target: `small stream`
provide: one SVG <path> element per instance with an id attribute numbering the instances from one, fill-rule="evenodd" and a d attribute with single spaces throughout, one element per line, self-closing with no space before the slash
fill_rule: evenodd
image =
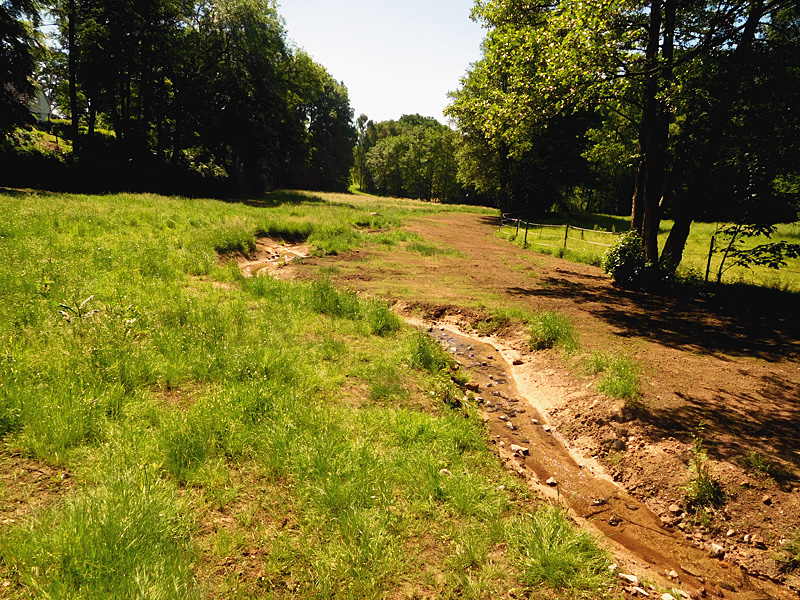
<path id="1" fill-rule="evenodd" d="M 750 577 L 742 568 L 711 557 L 708 550 L 697 546 L 682 533 L 666 529 L 657 515 L 606 476 L 585 465 L 571 453 L 563 439 L 536 407 L 519 394 L 511 366 L 494 346 L 447 327 L 428 327 L 428 331 L 471 375 L 469 387 L 478 400 L 487 427 L 507 465 L 543 495 L 568 507 L 577 519 L 588 524 L 618 546 L 619 554 L 631 560 L 640 574 L 667 587 L 673 587 L 702 596 L 750 599 L 777 598 L 798 598 L 786 588 L 771 582 Z M 666 575 L 670 570 L 678 574 L 678 580 L 667 580 Z"/>

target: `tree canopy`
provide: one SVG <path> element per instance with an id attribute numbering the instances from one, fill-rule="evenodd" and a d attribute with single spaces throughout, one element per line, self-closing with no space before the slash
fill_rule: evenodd
<path id="1" fill-rule="evenodd" d="M 113 2 L 109 0 L 58 0 L 42 4 L 57 23 L 59 35 L 49 51 L 38 54 L 37 78 L 51 91 L 58 111 L 71 119 L 72 126 L 66 134 L 73 139 L 77 162 L 106 164 L 115 157 L 118 165 L 153 162 L 232 182 L 241 193 L 252 193 L 270 187 L 303 182 L 305 187 L 336 190 L 347 189 L 355 135 L 347 89 L 303 51 L 290 46 L 274 0 L 144 0 L 140 2 Z M 22 28 L 21 13 L 28 5 L 18 0 L 3 5 L 17 8 L 13 21 Z M 32 72 L 31 47 L 22 50 L 28 63 L 22 80 L 28 81 Z"/>
<path id="2" fill-rule="evenodd" d="M 552 204 L 538 192 L 535 198 L 513 196 L 514 169 L 528 154 L 551 144 L 588 162 L 581 171 L 566 175 L 573 183 L 566 193 L 575 197 L 582 187 L 618 197 L 623 183 L 628 182 L 633 229 L 640 233 L 648 263 L 678 264 L 692 218 L 735 214 L 746 221 L 797 218 L 797 146 L 790 141 L 798 133 L 797 96 L 798 53 L 797 2 L 789 0 L 730 0 L 719 3 L 698 2 L 680 3 L 675 0 L 623 0 L 538 2 L 534 0 L 477 0 L 473 14 L 487 29 L 482 60 L 472 66 L 448 110 L 466 137 L 469 161 L 460 163 L 463 170 L 502 190 L 509 208 L 528 208 Z M 659 258 L 656 236 L 665 211 L 677 220 L 672 235 Z M 535 167 L 541 178 L 559 173 L 552 165 L 540 164 Z M 606 202 L 613 207 L 620 199 L 611 197 Z"/>

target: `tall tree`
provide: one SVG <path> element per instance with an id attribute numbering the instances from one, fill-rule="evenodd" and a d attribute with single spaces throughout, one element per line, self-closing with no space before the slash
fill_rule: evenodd
<path id="1" fill-rule="evenodd" d="M 31 81 L 34 66 L 32 56 L 33 45 L 32 26 L 38 19 L 38 13 L 33 0 L 1 0 L 0 5 L 0 139 L 7 137 L 16 127 L 30 120 L 30 113 L 27 106 L 33 94 L 33 87 Z"/>

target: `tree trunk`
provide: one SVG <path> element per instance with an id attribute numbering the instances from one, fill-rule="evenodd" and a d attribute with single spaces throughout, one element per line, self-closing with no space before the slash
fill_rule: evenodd
<path id="1" fill-rule="evenodd" d="M 711 135 L 706 146 L 707 150 L 701 159 L 703 164 L 702 171 L 710 173 L 723 140 L 725 127 L 730 119 L 730 115 L 735 97 L 732 91 L 737 89 L 745 71 L 744 65 L 736 65 L 740 68 L 734 68 L 729 87 L 729 93 L 722 98 L 720 105 L 714 114 L 713 122 L 710 129 Z M 677 210 L 675 222 L 662 251 L 660 262 L 672 273 L 677 269 L 682 259 L 691 224 L 694 217 L 693 207 L 688 205 L 684 202 Z M 764 5 L 764 0 L 756 0 L 751 3 L 746 23 L 734 56 L 737 62 L 744 60 L 751 48 L 761 19 L 763 15 Z"/>
<path id="2" fill-rule="evenodd" d="M 658 183 L 659 156 L 657 135 L 658 105 L 657 94 L 659 86 L 658 56 L 659 52 L 662 16 L 660 0 L 652 0 L 650 8 L 650 20 L 648 28 L 648 43 L 646 49 L 645 69 L 647 74 L 642 94 L 642 112 L 640 120 L 638 145 L 640 157 L 640 162 L 637 172 L 636 185 L 632 201 L 632 229 L 640 234 L 643 240 L 646 259 L 652 260 L 651 244 L 648 239 L 648 232 L 652 229 L 654 216 L 651 212 L 653 203 L 650 197 Z"/>
<path id="3" fill-rule="evenodd" d="M 68 41 L 69 51 L 68 63 L 69 77 L 69 95 L 71 118 L 71 127 L 73 140 L 73 151 L 72 155 L 73 161 L 79 150 L 79 117 L 77 97 L 77 41 L 76 26 L 77 12 L 75 0 L 70 0 L 69 5 Z"/>

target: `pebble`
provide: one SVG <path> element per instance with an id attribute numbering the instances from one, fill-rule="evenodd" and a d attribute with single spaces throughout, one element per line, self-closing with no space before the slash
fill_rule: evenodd
<path id="1" fill-rule="evenodd" d="M 726 537 L 733 537 L 735 534 L 736 536 L 736 531 L 733 529 L 729 529 L 726 534 Z"/>
<path id="2" fill-rule="evenodd" d="M 534 419 L 536 418 L 532 419 L 531 418 L 531 423 L 535 425 L 538 425 L 538 419 Z"/>
<path id="3" fill-rule="evenodd" d="M 762 498 L 762 502 L 766 505 L 771 505 L 772 503 L 772 499 L 770 495 L 764 495 Z"/>
<path id="4" fill-rule="evenodd" d="M 672 595 L 668 593 L 665 593 L 661 595 L 661 600 L 677 600 Z"/>
<path id="5" fill-rule="evenodd" d="M 439 470 L 439 474 L 443 476 L 450 476 L 452 475 L 451 471 L 446 468 L 443 468 Z"/>
<path id="6" fill-rule="evenodd" d="M 530 450 L 526 447 L 521 446 L 516 444 L 511 444 L 510 448 L 512 452 L 519 453 L 523 455 L 528 455 Z"/>
<path id="7" fill-rule="evenodd" d="M 543 429 L 545 432 L 549 432 L 551 431 L 551 427 L 549 425 L 545 425 L 544 424 Z"/>
<path id="8" fill-rule="evenodd" d="M 639 581 L 638 577 L 634 575 L 630 574 L 620 573 L 619 576 L 620 580 L 633 585 L 638 585 Z"/>
<path id="9" fill-rule="evenodd" d="M 549 486 L 556 486 L 557 484 L 557 480 L 553 477 L 551 477 L 547 479 L 545 483 Z"/>
<path id="10" fill-rule="evenodd" d="M 709 552 L 709 557 L 713 558 L 717 558 L 721 559 L 725 554 L 725 550 L 723 546 L 715 543 L 711 543 L 711 548 Z"/>
<path id="11" fill-rule="evenodd" d="M 672 570 L 667 573 L 667 577 L 670 579 L 678 579 L 678 577 L 679 577 L 677 572 L 673 570 Z"/>
<path id="12" fill-rule="evenodd" d="M 649 598 L 651 596 L 650 595 L 647 591 L 640 587 L 636 586 L 632 586 L 629 591 L 630 591 L 631 595 L 636 596 L 641 596 Z"/>
<path id="13" fill-rule="evenodd" d="M 682 511 L 681 507 L 677 504 L 673 504 L 669 506 L 669 511 L 673 514 L 677 515 L 681 513 Z"/>

